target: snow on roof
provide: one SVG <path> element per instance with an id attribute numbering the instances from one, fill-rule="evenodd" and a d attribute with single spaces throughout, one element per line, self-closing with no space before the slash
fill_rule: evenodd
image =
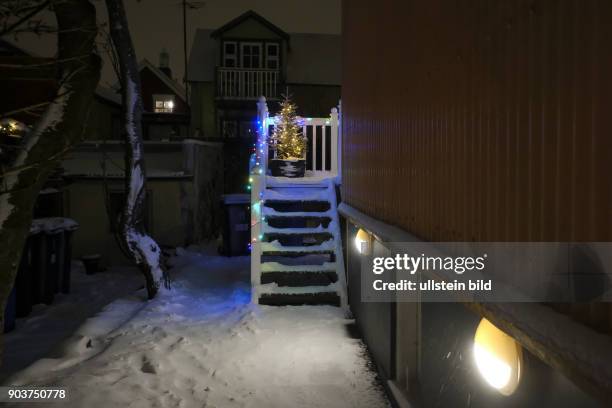
<path id="1" fill-rule="evenodd" d="M 64 170 L 63 176 L 74 177 L 106 177 L 111 178 L 124 177 L 124 153 L 123 149 L 109 151 L 96 150 L 90 151 L 71 151 L 62 162 L 62 166 Z M 147 178 L 183 178 L 189 176 L 183 169 L 183 155 L 182 150 L 172 151 L 164 150 L 166 151 L 146 151 L 147 163 Z M 106 172 L 103 170 L 106 165 Z"/>
<path id="2" fill-rule="evenodd" d="M 64 231 L 73 231 L 77 229 L 80 225 L 74 220 L 69 218 L 61 217 L 50 217 L 48 218 L 43 218 L 33 219 L 30 230 L 30 234 L 35 234 L 40 232 L 44 232 L 48 234 L 55 234 Z"/>
<path id="3" fill-rule="evenodd" d="M 296 33 L 291 33 L 289 41 L 290 49 L 287 55 L 287 83 L 304 84 L 341 85 L 341 36 L 332 34 Z M 219 48 L 218 39 L 211 37 L 214 30 L 206 29 L 198 29 L 196 32 L 188 63 L 188 80 L 196 82 L 213 82 L 215 78 L 215 71 L 218 61 Z"/>
<path id="4" fill-rule="evenodd" d="M 115 104 L 121 105 L 122 101 L 121 99 L 121 95 L 114 90 L 110 88 L 102 86 L 98 86 L 95 91 L 96 96 Z"/>

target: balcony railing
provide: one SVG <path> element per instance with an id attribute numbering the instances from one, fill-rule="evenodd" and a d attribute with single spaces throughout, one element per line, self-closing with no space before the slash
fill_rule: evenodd
<path id="1" fill-rule="evenodd" d="M 217 71 L 217 97 L 224 99 L 242 99 L 246 100 L 253 99 L 257 99 L 263 95 L 269 99 L 277 99 L 280 91 L 280 76 L 278 70 L 227 68 L 219 67 Z"/>

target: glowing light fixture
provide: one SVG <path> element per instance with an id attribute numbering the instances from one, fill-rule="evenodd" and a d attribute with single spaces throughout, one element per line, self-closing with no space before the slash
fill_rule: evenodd
<path id="1" fill-rule="evenodd" d="M 368 234 L 365 230 L 361 229 L 359 229 L 355 237 L 355 243 L 357 250 L 360 254 L 365 254 L 369 253 L 370 241 L 371 241 L 370 234 Z"/>
<path id="2" fill-rule="evenodd" d="M 2 119 L 0 122 L 0 135 L 5 136 L 16 138 L 21 138 L 26 130 L 26 126 L 22 123 L 16 120 L 12 119 Z"/>
<path id="3" fill-rule="evenodd" d="M 519 384 L 521 376 L 522 364 L 522 351 L 520 345 L 511 337 L 502 331 L 484 317 L 479 324 L 474 337 L 474 341 L 473 352 L 477 368 L 487 383 L 497 390 L 503 395 L 510 395 L 515 391 Z"/>

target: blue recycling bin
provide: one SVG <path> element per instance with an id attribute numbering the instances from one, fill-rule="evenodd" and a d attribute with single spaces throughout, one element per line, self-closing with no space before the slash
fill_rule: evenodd
<path id="1" fill-rule="evenodd" d="M 250 231 L 250 194 L 227 194 L 222 197 L 224 210 L 223 237 L 223 244 L 220 252 L 227 256 L 245 255 L 249 253 Z"/>

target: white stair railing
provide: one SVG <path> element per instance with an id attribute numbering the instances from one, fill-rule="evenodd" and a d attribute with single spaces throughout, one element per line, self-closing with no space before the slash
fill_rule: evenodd
<path id="1" fill-rule="evenodd" d="M 257 105 L 258 113 L 258 136 L 254 152 L 251 157 L 250 170 L 251 203 L 251 287 L 254 289 L 258 287 L 260 283 L 261 271 L 261 250 L 263 211 L 263 193 L 266 188 L 266 178 L 268 159 L 268 144 L 267 146 L 269 116 L 265 97 L 261 96 L 258 101 Z M 257 304 L 258 296 L 256 290 L 252 291 L 252 301 Z"/>
<path id="2" fill-rule="evenodd" d="M 339 133 L 340 127 L 338 108 L 332 107 L 329 117 L 325 118 L 299 117 L 299 119 L 302 124 L 302 131 L 308 140 L 308 149 L 306 157 L 306 168 L 310 175 L 329 177 L 336 177 L 339 173 L 340 154 Z M 276 117 L 269 117 L 269 124 L 274 126 L 280 118 Z"/>

